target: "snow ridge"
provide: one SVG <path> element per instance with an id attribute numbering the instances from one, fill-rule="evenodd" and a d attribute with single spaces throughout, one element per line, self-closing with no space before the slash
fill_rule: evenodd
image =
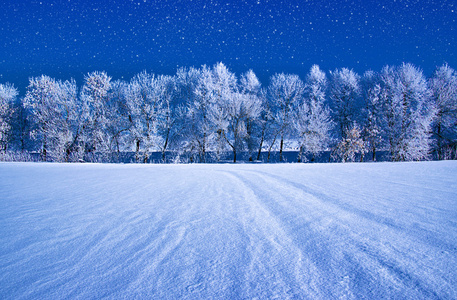
<path id="1" fill-rule="evenodd" d="M 0 163 L 0 299 L 74 298 L 79 299 L 128 298 L 178 298 L 185 299 L 208 298 L 237 299 L 253 298 L 312 299 L 408 298 L 451 299 L 457 297 L 457 184 L 455 180 L 457 161 L 440 162 L 355 164 L 290 164 L 270 165 L 252 164 L 230 165 L 148 165 Z"/>

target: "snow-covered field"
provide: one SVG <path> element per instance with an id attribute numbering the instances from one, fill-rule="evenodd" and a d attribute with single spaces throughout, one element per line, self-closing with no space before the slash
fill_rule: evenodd
<path id="1" fill-rule="evenodd" d="M 457 299 L 457 162 L 333 164 L 145 165 L 0 163 L 0 299 L 57 299 L 68 298 L 91 299 L 109 298 L 190 299 L 302 298 L 325 299 L 336 298 Z"/>

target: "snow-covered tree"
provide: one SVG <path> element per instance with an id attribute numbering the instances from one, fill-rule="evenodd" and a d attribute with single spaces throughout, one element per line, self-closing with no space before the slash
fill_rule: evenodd
<path id="1" fill-rule="evenodd" d="M 160 138 L 158 143 L 160 151 L 162 152 L 162 161 L 165 161 L 166 157 L 166 151 L 175 145 L 181 133 L 182 129 L 181 125 L 179 123 L 180 119 L 180 107 L 178 104 L 179 99 L 177 93 L 179 90 L 177 86 L 176 77 L 174 76 L 162 76 L 160 79 L 165 87 L 161 102 L 162 103 L 158 121 L 158 134 Z"/>
<path id="2" fill-rule="evenodd" d="M 158 134 L 159 126 L 159 122 L 165 103 L 165 98 L 168 97 L 167 92 L 167 88 L 168 81 L 166 77 L 161 75 L 157 76 L 146 72 L 142 72 L 134 77 L 129 84 L 127 92 L 127 103 L 129 110 L 129 119 L 131 123 L 130 133 L 135 145 L 136 160 L 146 163 L 149 159 L 151 150 L 158 147 L 160 138 Z"/>
<path id="3" fill-rule="evenodd" d="M 58 101 L 57 82 L 48 76 L 43 75 L 40 77 L 34 77 L 29 80 L 29 85 L 27 89 L 27 93 L 24 100 L 24 106 L 30 110 L 30 117 L 34 125 L 34 129 L 31 133 L 34 139 L 40 141 L 40 149 L 42 160 L 46 161 L 52 132 L 53 132 L 58 124 L 55 124 L 56 109 Z"/>
<path id="4" fill-rule="evenodd" d="M 276 74 L 271 77 L 270 84 L 268 88 L 268 94 L 271 107 L 274 112 L 274 117 L 276 128 L 275 133 L 270 144 L 269 151 L 270 152 L 278 137 L 280 138 L 279 160 L 283 162 L 283 151 L 285 139 L 289 137 L 293 126 L 293 108 L 297 106 L 303 96 L 304 88 L 304 84 L 297 75 L 280 73 L 282 74 Z"/>
<path id="5" fill-rule="evenodd" d="M 213 150 L 217 160 L 220 159 L 229 146 L 227 134 L 229 124 L 229 120 L 228 112 L 230 99 L 235 92 L 237 87 L 237 82 L 235 74 L 229 71 L 224 64 L 219 63 L 210 68 L 203 66 L 200 70 L 200 74 L 194 90 L 194 96 L 193 101 L 187 104 L 187 119 L 186 134 L 187 142 L 186 149 L 190 153 L 192 162 L 196 159 L 201 162 L 205 162 L 208 150 Z"/>
<path id="6" fill-rule="evenodd" d="M 329 94 L 332 113 L 337 126 L 337 134 L 340 139 L 345 139 L 356 121 L 359 107 L 358 106 L 358 102 L 360 94 L 360 76 L 352 70 L 345 68 L 337 69 L 330 73 L 331 77 Z"/>
<path id="7" fill-rule="evenodd" d="M 341 139 L 337 145 L 335 154 L 343 162 L 349 161 L 354 162 L 357 154 L 361 154 L 361 161 L 363 160 L 363 156 L 367 151 L 365 143 L 361 136 L 361 131 L 357 125 L 354 125 L 348 132 L 345 138 Z"/>
<path id="8" fill-rule="evenodd" d="M 210 92 L 210 103 L 208 116 L 215 134 L 214 146 L 216 159 L 219 160 L 228 148 L 227 146 L 233 149 L 235 145 L 235 141 L 230 142 L 227 136 L 231 119 L 234 117 L 228 114 L 231 113 L 235 113 L 237 104 L 233 100 L 237 90 L 237 79 L 234 73 L 229 70 L 223 63 L 218 63 L 212 67 L 210 79 L 205 82 Z"/>
<path id="9" fill-rule="evenodd" d="M 87 154 L 94 154 L 96 151 L 105 154 L 110 154 L 109 147 L 111 140 L 105 127 L 110 123 L 108 110 L 109 104 L 109 92 L 111 88 L 111 77 L 105 72 L 100 72 L 96 71 L 87 74 L 84 79 L 84 84 L 81 93 L 81 100 L 84 106 L 83 140 L 85 145 L 85 150 Z"/>
<path id="10" fill-rule="evenodd" d="M 251 70 L 241 75 L 239 89 L 241 94 L 245 95 L 244 107 L 245 113 L 245 120 L 246 132 L 244 139 L 249 156 L 249 161 L 253 161 L 255 153 L 262 146 L 263 140 L 261 116 L 264 110 L 264 98 L 262 94 L 261 83 L 253 71 Z"/>
<path id="11" fill-rule="evenodd" d="M 192 67 L 188 68 L 179 68 L 175 76 L 175 101 L 176 107 L 174 108 L 176 117 L 175 126 L 175 132 L 176 134 L 173 147 L 176 148 L 176 159 L 179 159 L 180 156 L 187 153 L 192 161 L 195 161 L 197 157 L 203 158 L 205 155 L 199 156 L 203 153 L 199 151 L 205 148 L 199 146 L 198 140 L 199 134 L 196 133 L 198 120 L 196 117 L 198 109 L 198 96 L 196 90 L 202 75 L 203 70 Z M 202 69 L 207 69 L 206 66 Z"/>
<path id="12" fill-rule="evenodd" d="M 18 98 L 12 103 L 13 107 L 12 111 L 11 128 L 11 139 L 10 146 L 13 151 L 19 151 L 23 154 L 29 150 L 33 149 L 34 142 L 31 137 L 32 125 L 29 117 L 28 110 L 24 106 L 24 98 Z"/>
<path id="13" fill-rule="evenodd" d="M 377 150 L 382 146 L 382 129 L 385 125 L 383 115 L 383 104 L 381 100 L 381 85 L 379 75 L 372 71 L 366 71 L 361 79 L 361 87 L 363 103 L 362 116 L 359 122 L 362 126 L 361 133 L 362 137 L 366 144 L 366 147 L 372 152 L 372 160 L 376 161 Z"/>
<path id="14" fill-rule="evenodd" d="M 18 93 L 16 89 L 13 85 L 6 83 L 8 84 L 0 84 L 0 152 L 7 150 L 9 141 L 11 137 L 11 133 L 12 125 L 11 123 L 13 114 L 13 106 Z"/>
<path id="15" fill-rule="evenodd" d="M 296 111 L 296 116 L 294 121 L 294 125 L 299 137 L 300 151 L 299 149 L 298 161 L 301 162 L 303 154 L 312 153 L 311 161 L 314 161 L 316 155 L 327 148 L 330 140 L 330 131 L 332 127 L 332 123 L 330 119 L 330 113 L 325 104 L 325 93 L 327 84 L 327 80 L 324 72 L 316 65 L 313 65 L 307 77 L 305 87 L 305 95 L 301 104 Z"/>
<path id="16" fill-rule="evenodd" d="M 105 115 L 107 120 L 110 120 L 105 126 L 106 133 L 108 138 L 108 142 L 106 146 L 106 152 L 110 155 L 109 159 L 112 161 L 120 161 L 121 151 L 129 151 L 129 130 L 131 124 L 129 120 L 129 112 L 127 103 L 126 92 L 128 86 L 127 82 L 119 80 L 111 81 L 111 86 L 107 97 L 107 101 L 105 107 Z"/>
<path id="17" fill-rule="evenodd" d="M 267 90 L 264 88 L 262 88 L 259 93 L 259 98 L 260 104 L 262 108 L 260 115 L 257 121 L 259 125 L 256 132 L 258 136 L 258 143 L 257 160 L 261 160 L 261 155 L 264 145 L 267 144 L 269 140 L 272 140 L 271 136 L 275 136 L 274 118 L 272 109 L 270 101 L 268 101 Z M 270 150 L 268 153 L 268 161 L 270 158 Z M 274 144 L 270 144 L 271 147 Z"/>
<path id="18" fill-rule="evenodd" d="M 386 130 L 389 149 L 392 161 L 418 160 L 428 158 L 430 150 L 431 141 L 430 136 L 430 126 L 434 113 L 434 109 L 429 104 L 429 94 L 426 81 L 422 71 L 410 64 L 403 64 L 397 68 L 385 67 L 381 73 L 382 89 L 381 96 L 383 100 L 385 109 L 387 126 Z"/>
<path id="19" fill-rule="evenodd" d="M 40 151 L 42 160 L 67 161 L 82 159 L 111 161 L 120 160 L 122 151 L 136 150 L 137 161 L 149 161 L 151 151 L 161 151 L 163 162 L 170 155 L 189 157 L 191 161 L 206 162 L 209 151 L 218 160 L 231 150 L 235 161 L 246 152 L 249 160 L 260 159 L 262 150 L 267 148 L 269 160 L 272 149 L 279 150 L 279 160 L 283 161 L 284 143 L 298 144 L 300 151 L 298 160 L 302 160 L 305 153 L 312 159 L 331 145 L 342 160 L 352 160 L 355 155 L 363 157 L 367 151 L 373 154 L 373 162 L 380 150 L 389 150 L 392 161 L 427 159 L 432 152 L 440 159 L 457 158 L 457 73 L 446 64 L 438 68 L 430 80 L 426 80 L 420 70 L 409 64 L 393 67 L 385 67 L 379 74 L 369 71 L 361 77 L 351 70 L 344 68 L 330 72 L 329 81 L 317 65 L 312 67 L 304 84 L 297 75 L 283 73 L 272 76 L 268 88 L 263 88 L 252 69 L 238 77 L 221 62 L 211 67 L 179 68 L 175 76 L 152 75 L 144 72 L 134 77 L 130 82 L 114 81 L 104 72 L 88 73 L 79 93 L 74 80 L 61 81 L 45 76 L 31 78 L 25 98 L 18 98 L 13 85 L 0 85 L 0 150 Z"/>
<path id="20" fill-rule="evenodd" d="M 77 88 L 74 81 L 57 81 L 47 76 L 43 75 L 40 77 L 31 78 L 24 101 L 24 105 L 29 111 L 33 126 L 32 134 L 34 139 L 39 140 L 42 160 L 46 161 L 50 158 L 55 161 L 68 161 L 72 152 L 77 152 L 77 143 L 80 120 L 80 110 L 78 109 L 77 92 Z"/>
<path id="21" fill-rule="evenodd" d="M 250 145 L 254 150 L 254 143 L 248 144 L 252 141 L 254 133 L 252 132 L 253 126 L 260 115 L 262 109 L 260 99 L 251 94 L 236 92 L 227 100 L 226 108 L 227 112 L 228 122 L 227 130 L 223 135 L 233 152 L 233 162 L 236 162 L 238 153 L 245 149 L 249 149 Z M 249 152 L 250 155 L 253 152 Z M 251 156 L 250 160 L 252 160 Z"/>
<path id="22" fill-rule="evenodd" d="M 214 137 L 210 120 L 208 115 L 212 97 L 211 80 L 212 82 L 212 73 L 211 69 L 204 65 L 199 71 L 198 80 L 193 91 L 194 95 L 193 100 L 186 103 L 187 108 L 185 117 L 184 118 L 184 128 L 183 137 L 185 141 L 183 147 L 190 157 L 191 162 L 197 161 L 200 162 L 206 162 L 208 149 L 211 141 Z"/>
<path id="23" fill-rule="evenodd" d="M 236 162 L 237 158 L 237 153 L 241 152 L 244 148 L 244 139 L 247 135 L 246 127 L 246 123 L 247 114 L 246 105 L 248 102 L 248 95 L 236 92 L 230 95 L 225 101 L 223 109 L 226 117 L 226 126 L 224 129 L 220 128 L 221 136 L 229 146 L 233 153 L 233 162 Z"/>
<path id="24" fill-rule="evenodd" d="M 453 158 L 455 159 L 457 154 L 457 72 L 446 64 L 437 69 L 430 81 L 430 86 L 432 99 L 436 112 L 433 122 L 433 135 L 438 159 Z"/>
<path id="25" fill-rule="evenodd" d="M 58 106 L 60 129 L 54 137 L 52 151 L 50 153 L 54 160 L 59 161 L 76 161 L 82 159 L 84 155 L 84 145 L 81 141 L 83 119 L 82 115 L 83 107 L 78 97 L 78 89 L 75 81 L 73 79 L 69 81 L 57 81 L 60 90 L 59 93 L 59 101 Z"/>
<path id="26" fill-rule="evenodd" d="M 311 101 L 302 103 L 298 108 L 294 124 L 299 137 L 299 145 L 300 145 L 298 157 L 300 163 L 303 159 L 303 155 L 308 153 L 312 155 L 311 161 L 314 161 L 317 155 L 326 149 L 330 141 L 330 137 L 329 134 L 333 126 L 330 117 L 329 109 L 317 102 Z"/>
<path id="27" fill-rule="evenodd" d="M 199 80 L 201 75 L 201 70 L 193 67 L 188 68 L 179 68 L 176 73 L 175 78 L 175 87 L 176 91 L 175 91 L 178 104 L 185 104 L 192 103 L 196 96 L 195 90 L 198 84 L 199 84 Z"/>

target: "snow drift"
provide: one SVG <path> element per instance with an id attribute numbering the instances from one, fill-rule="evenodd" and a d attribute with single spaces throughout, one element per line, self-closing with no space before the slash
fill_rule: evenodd
<path id="1" fill-rule="evenodd" d="M 78 298 L 83 299 L 118 298 L 180 298 L 187 299 L 210 298 L 313 298 L 318 299 L 341 298 L 457 298 L 457 161 L 441 162 L 356 164 L 204 165 L 144 165 L 0 163 L 0 299 Z"/>

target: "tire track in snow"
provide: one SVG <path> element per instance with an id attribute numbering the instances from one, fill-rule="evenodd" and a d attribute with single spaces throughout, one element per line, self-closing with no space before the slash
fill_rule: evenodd
<path id="1" fill-rule="evenodd" d="M 230 179 L 237 192 L 241 194 L 242 205 L 235 213 L 238 217 L 238 221 L 242 224 L 244 232 L 249 238 L 249 246 L 246 250 L 249 254 L 250 260 L 245 273 L 245 280 L 246 284 L 244 291 L 249 293 L 242 298 L 262 297 L 301 298 L 322 298 L 317 287 L 323 282 L 323 278 L 317 275 L 317 268 L 303 254 L 300 248 L 295 244 L 283 223 L 283 220 L 265 205 L 263 199 L 259 199 L 255 191 L 240 178 L 236 172 L 220 171 Z M 306 264 L 307 272 L 301 272 Z"/>
<path id="2" fill-rule="evenodd" d="M 412 295 L 416 294 L 422 297 L 441 298 L 434 290 L 441 290 L 446 297 L 455 295 L 455 290 L 449 282 L 449 278 L 441 276 L 441 269 L 430 266 L 425 271 L 415 266 L 422 263 L 418 258 L 425 260 L 427 259 L 423 252 L 427 253 L 433 245 L 423 245 L 414 239 L 406 244 L 406 249 L 395 249 L 396 243 L 402 244 L 404 239 L 412 239 L 397 226 L 390 226 L 389 222 L 379 222 L 379 217 L 372 218 L 363 211 L 355 208 L 354 210 L 348 209 L 348 205 L 343 205 L 339 200 L 318 192 L 303 184 L 299 184 L 278 176 L 262 173 L 258 171 L 243 171 L 247 176 L 239 176 L 245 181 L 250 183 L 257 194 L 264 199 L 274 198 L 283 200 L 269 202 L 270 208 L 282 213 L 286 219 L 293 220 L 295 214 L 298 218 L 306 216 L 300 212 L 300 207 L 313 216 L 308 229 L 315 231 L 308 239 L 314 240 L 316 245 L 322 248 L 321 240 L 327 240 L 329 245 L 322 250 L 328 250 L 331 255 L 323 260 L 335 260 L 333 266 L 315 262 L 323 258 L 313 254 L 312 259 L 318 267 L 322 268 L 327 272 L 339 273 L 335 268 L 335 263 L 353 275 L 356 274 L 358 278 L 353 277 L 350 283 L 359 285 L 356 289 L 360 289 L 360 284 L 373 288 L 374 283 L 380 280 L 378 273 L 387 272 L 385 278 L 380 278 L 386 286 L 399 286 L 409 289 Z M 381 232 L 388 231 L 387 237 L 394 240 L 387 243 L 368 236 L 370 232 Z M 432 282 L 422 280 L 427 277 L 427 272 L 437 273 Z M 346 289 L 343 293 L 334 295 L 339 297 L 351 295 L 350 290 Z M 347 285 L 348 276 L 344 275 L 343 285 Z M 259 185 L 259 180 L 255 181 L 251 178 L 257 178 L 265 182 Z M 262 191 L 259 187 L 267 187 L 268 192 Z M 427 267 L 423 262 L 421 267 Z M 414 244 L 419 247 L 416 251 Z M 327 218 L 327 222 L 321 222 Z M 384 272 L 378 272 L 381 268 Z"/>
<path id="3" fill-rule="evenodd" d="M 405 229 L 404 224 L 398 224 L 398 220 L 385 216 L 371 212 L 366 209 L 360 208 L 347 202 L 343 202 L 334 196 L 330 196 L 324 193 L 319 191 L 314 187 L 300 183 L 295 182 L 279 176 L 276 176 L 263 174 L 260 176 L 268 177 L 272 181 L 280 182 L 285 185 L 302 191 L 313 196 L 323 202 L 334 207 L 339 211 L 344 211 L 350 214 L 352 214 L 371 222 L 375 222 L 382 227 L 385 225 L 398 231 L 404 231 Z M 445 248 L 445 250 L 452 252 L 457 250 L 454 244 L 449 243 L 446 241 L 441 239 L 432 233 L 417 226 L 408 228 L 408 235 L 413 235 L 419 239 L 426 241 L 431 247 L 438 245 Z M 342 189 L 337 192 L 341 194 L 351 195 L 351 191 Z"/>
<path id="4" fill-rule="evenodd" d="M 138 277 L 138 284 L 132 284 L 125 295 L 145 295 L 155 298 L 165 298 L 171 293 L 178 298 L 187 299 L 207 298 L 212 292 L 212 297 L 223 298 L 239 298 L 242 293 L 244 265 L 249 259 L 246 252 L 238 249 L 246 249 L 247 239 L 232 211 L 237 210 L 240 202 L 236 194 L 231 193 L 231 181 L 222 176 L 216 171 L 210 170 L 205 166 L 196 166 L 197 173 L 186 174 L 185 188 L 172 191 L 174 196 L 165 202 L 166 212 L 160 226 L 152 230 L 151 235 L 156 237 L 150 244 L 160 244 L 161 226 L 172 235 L 177 228 L 185 228 L 185 233 L 177 245 L 164 256 L 151 250 L 147 260 L 144 265 L 149 266 Z M 150 290 L 144 288 L 145 284 L 151 287 Z M 151 264 L 155 268 L 148 268 Z M 165 236 L 163 242 L 167 241 Z"/>
<path id="5" fill-rule="evenodd" d="M 455 272 L 457 268 L 457 255 L 451 239 L 455 234 L 451 214 L 456 212 L 451 198 L 444 205 L 439 200 L 442 195 L 455 195 L 449 186 L 441 195 L 423 198 L 432 200 L 437 210 L 448 213 L 441 218 L 448 221 L 442 228 L 449 230 L 449 239 L 444 238 L 440 226 L 436 236 L 420 235 L 430 228 L 436 228 L 437 215 L 429 227 L 414 208 L 414 203 L 406 198 L 415 193 L 409 189 L 398 202 L 403 200 L 418 228 L 394 218 L 408 215 L 404 213 L 381 214 L 383 209 L 402 209 L 392 200 L 379 195 L 374 199 L 364 199 L 369 189 L 350 197 L 355 184 L 346 186 L 350 178 L 334 185 L 321 186 L 319 180 L 336 170 L 336 176 L 330 176 L 331 180 L 357 172 L 359 166 L 245 165 L 195 165 L 177 166 L 167 165 L 129 166 L 63 165 L 34 165 L 36 171 L 5 175 L 8 185 L 0 185 L 4 202 L 1 208 L 0 222 L 4 233 L 0 238 L 0 266 L 1 298 L 11 299 L 50 298 L 177 298 L 181 299 L 302 298 L 324 299 L 341 298 L 457 298 Z M 315 169 L 318 175 L 312 180 L 306 179 Z M 363 169 L 373 171 L 374 166 L 361 165 Z M 377 209 L 369 209 L 372 202 Z M 423 200 L 423 210 L 428 207 Z M 382 181 L 381 187 L 389 186 Z"/>
<path id="6" fill-rule="evenodd" d="M 301 255 L 302 264 L 295 265 L 295 278 L 299 278 L 297 290 L 305 291 L 306 297 L 325 299 L 330 298 L 352 298 L 350 289 L 346 286 L 347 279 L 344 273 L 337 269 L 332 256 L 333 251 L 332 247 L 339 247 L 339 245 L 332 244 L 331 239 L 326 233 L 333 224 L 328 216 L 311 205 L 315 200 L 312 195 L 306 194 L 300 190 L 297 197 L 297 190 L 282 186 L 278 180 L 271 180 L 264 184 L 264 177 L 260 172 L 253 176 L 249 172 L 244 172 L 233 172 L 254 194 L 260 201 L 267 211 L 276 216 L 279 226 L 289 241 Z M 324 228 L 316 229 L 316 223 L 322 223 Z M 295 200 L 298 198 L 305 201 L 300 203 Z M 246 177 L 246 173 L 251 175 Z"/>

